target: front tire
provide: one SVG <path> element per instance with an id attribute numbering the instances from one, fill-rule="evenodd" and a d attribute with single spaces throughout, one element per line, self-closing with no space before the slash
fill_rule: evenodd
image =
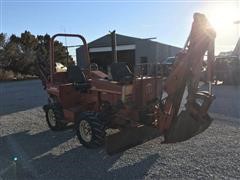
<path id="1" fill-rule="evenodd" d="M 78 119 L 76 121 L 75 126 L 76 134 L 79 140 L 82 145 L 88 148 L 95 148 L 99 147 L 103 145 L 105 140 L 105 125 L 102 118 L 100 118 L 100 114 L 99 113 L 91 112 L 85 112 L 87 113 L 82 113 Z"/>
<path id="2" fill-rule="evenodd" d="M 58 131 L 62 130 L 66 128 L 67 123 L 63 121 L 64 117 L 63 112 L 61 106 L 57 103 L 51 103 L 53 104 L 49 104 L 45 106 L 44 105 L 44 109 L 46 114 L 46 120 L 48 125 L 50 129 L 54 131 Z"/>

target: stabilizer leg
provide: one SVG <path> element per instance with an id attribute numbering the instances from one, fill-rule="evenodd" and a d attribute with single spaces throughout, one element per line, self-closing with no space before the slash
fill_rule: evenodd
<path id="1" fill-rule="evenodd" d="M 108 154 L 112 154 L 120 152 L 132 147 L 143 143 L 149 140 L 157 137 L 161 135 L 158 129 L 156 128 L 151 127 L 142 125 L 143 126 L 141 126 L 134 128 L 126 128 L 114 134 L 107 136 L 106 137 L 106 150 Z"/>

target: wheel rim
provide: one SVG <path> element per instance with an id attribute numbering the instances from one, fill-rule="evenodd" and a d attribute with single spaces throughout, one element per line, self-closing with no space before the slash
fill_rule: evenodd
<path id="1" fill-rule="evenodd" d="M 85 142 L 90 142 L 92 138 L 92 131 L 89 123 L 85 120 L 81 120 L 80 125 L 79 123 L 79 128 L 80 134 L 82 138 Z"/>
<path id="2" fill-rule="evenodd" d="M 52 109 L 49 109 L 48 112 L 48 118 L 49 124 L 53 127 L 57 126 L 56 125 L 56 118 L 54 113 Z"/>

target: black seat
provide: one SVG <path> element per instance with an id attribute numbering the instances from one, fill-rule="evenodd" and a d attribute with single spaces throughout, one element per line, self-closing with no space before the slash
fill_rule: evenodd
<path id="1" fill-rule="evenodd" d="M 80 92 L 85 91 L 91 87 L 89 82 L 88 82 L 86 77 L 82 70 L 79 67 L 74 65 L 70 65 L 67 70 L 68 76 L 68 78 L 69 82 L 73 83 L 73 85 L 76 89 L 82 91 Z"/>
<path id="2" fill-rule="evenodd" d="M 134 78 L 133 74 L 129 68 L 127 64 L 128 63 L 122 62 L 116 62 L 118 63 L 113 63 L 111 66 L 111 73 L 113 81 L 115 81 L 123 83 L 131 83 L 133 80 L 133 76 Z"/>

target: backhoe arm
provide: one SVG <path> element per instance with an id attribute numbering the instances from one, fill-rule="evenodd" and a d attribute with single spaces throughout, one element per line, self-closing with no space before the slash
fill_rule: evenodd
<path id="1" fill-rule="evenodd" d="M 213 99 L 211 92 L 198 92 L 199 80 L 203 62 L 205 55 L 207 56 L 208 74 L 208 80 L 211 81 L 212 72 L 211 67 L 212 62 L 214 59 L 214 47 L 215 31 L 210 26 L 205 16 L 199 13 L 195 13 L 191 31 L 183 51 L 178 54 L 171 73 L 170 74 L 165 83 L 164 89 L 168 95 L 164 103 L 164 118 L 162 118 L 158 121 L 158 125 L 161 131 L 166 132 L 165 139 L 168 142 L 173 142 L 185 140 L 205 130 L 210 124 L 212 120 L 208 115 L 207 112 Z M 186 105 L 186 110 L 179 113 L 180 105 L 184 97 L 183 96 L 187 86 L 188 93 Z M 197 103 L 200 98 L 201 103 Z"/>

